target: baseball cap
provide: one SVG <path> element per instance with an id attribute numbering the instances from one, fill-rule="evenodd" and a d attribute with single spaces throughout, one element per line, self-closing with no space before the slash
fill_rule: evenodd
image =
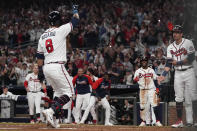
<path id="1" fill-rule="evenodd" d="M 180 25 L 175 25 L 173 29 L 173 32 L 180 33 L 184 32 L 183 31 L 183 27 Z"/>
<path id="2" fill-rule="evenodd" d="M 2 89 L 9 88 L 7 86 L 3 85 L 2 84 Z"/>

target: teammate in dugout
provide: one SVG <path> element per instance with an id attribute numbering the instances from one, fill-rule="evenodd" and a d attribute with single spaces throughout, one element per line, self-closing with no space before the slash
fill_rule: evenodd
<path id="1" fill-rule="evenodd" d="M 78 74 L 75 76 L 74 77 L 72 83 L 73 81 L 73 86 L 75 86 L 76 90 L 76 114 L 77 112 L 75 122 L 78 123 L 80 122 L 79 119 L 81 112 L 83 116 L 83 114 L 89 103 L 90 99 L 90 84 L 92 88 L 93 84 L 93 83 L 90 77 L 90 76 L 84 74 L 84 72 L 82 68 L 79 68 L 78 70 Z M 82 108 L 82 112 L 81 110 Z"/>
<path id="2" fill-rule="evenodd" d="M 175 70 L 174 85 L 175 94 L 176 108 L 178 121 L 174 124 L 171 126 L 176 128 L 179 127 L 183 127 L 182 117 L 183 105 L 183 101 L 185 101 L 186 118 L 187 126 L 192 126 L 193 124 L 197 126 L 197 92 L 195 74 L 192 64 L 195 59 L 195 49 L 192 41 L 191 41 L 187 39 L 183 38 L 183 30 L 182 26 L 178 25 L 175 25 L 173 29 L 173 37 L 175 41 L 167 47 L 167 56 L 168 60 L 165 67 L 164 71 L 158 80 L 162 81 L 166 78 L 165 77 L 170 69 L 174 66 Z"/>
<path id="3" fill-rule="evenodd" d="M 96 102 L 95 98 L 96 100 L 95 96 L 95 92 L 92 92 L 95 90 L 91 90 L 91 94 L 89 103 L 84 113 L 80 122 L 80 124 L 84 124 L 84 123 L 88 118 L 89 116 L 90 118 L 89 112 L 90 112 L 93 118 L 92 123 L 95 124 L 97 123 L 97 118 L 95 110 L 95 100 Z M 94 72 L 92 68 L 89 68 L 86 73 L 89 77 L 90 75 L 91 80 L 94 82 L 99 79 L 97 77 L 93 75 Z"/>
<path id="4" fill-rule="evenodd" d="M 13 100 L 17 101 L 20 97 L 19 95 L 15 95 L 8 91 L 8 87 L 6 86 L 1 87 L 3 88 L 3 92 L 0 96 L 1 102 L 1 118 L 8 118 L 12 117 L 10 115 L 11 108 L 11 104 L 9 100 Z"/>
<path id="5" fill-rule="evenodd" d="M 45 96 L 47 96 L 46 87 L 44 83 L 41 83 L 39 79 L 38 78 L 38 66 L 39 65 L 35 64 L 33 66 L 33 73 L 28 74 L 25 79 L 24 85 L 26 89 L 27 93 L 27 96 L 29 108 L 30 119 L 30 123 L 33 124 L 35 123 L 34 116 L 34 106 L 36 110 L 36 122 L 39 123 L 42 121 L 40 117 L 40 113 L 41 109 L 40 110 L 41 100 L 42 93 L 41 90 L 42 87 L 45 94 Z"/>
<path id="6" fill-rule="evenodd" d="M 79 19 L 77 5 L 73 5 L 73 17 L 71 18 L 71 22 L 67 23 L 68 24 L 63 24 L 60 12 L 56 11 L 52 11 L 49 15 L 48 18 L 50 27 L 42 34 L 39 40 L 37 52 L 37 62 L 39 66 L 39 79 L 42 80 L 45 75 L 46 80 L 50 82 L 51 86 L 53 87 L 55 99 L 53 105 L 52 103 L 51 108 L 44 110 L 43 113 L 46 118 L 48 124 L 49 123 L 53 128 L 58 128 L 59 126 L 54 119 L 53 115 L 59 112 L 63 105 L 70 101 L 70 98 L 73 97 L 74 93 L 73 85 L 72 84 L 72 80 L 69 74 L 66 70 L 63 64 L 67 62 L 66 49 L 66 36 L 78 25 Z M 44 62 L 44 67 L 43 65 Z"/>
<path id="7" fill-rule="evenodd" d="M 102 78 L 100 78 L 94 82 L 93 86 L 93 90 L 92 95 L 93 96 L 93 93 L 95 97 L 90 97 L 92 98 L 91 99 L 86 111 L 85 112 L 80 123 L 84 123 L 88 116 L 90 109 L 95 105 L 96 99 L 97 97 L 100 100 L 102 105 L 105 109 L 105 125 L 112 126 L 113 124 L 109 122 L 110 116 L 110 105 L 106 97 L 107 96 L 109 95 L 109 91 L 111 83 L 111 81 L 109 79 L 109 74 L 106 72 Z"/>
<path id="8" fill-rule="evenodd" d="M 146 105 L 148 100 L 153 108 L 156 119 L 156 121 L 155 125 L 158 126 L 162 126 L 162 125 L 159 120 L 158 108 L 158 104 L 159 104 L 157 100 L 157 90 L 154 83 L 154 79 L 155 81 L 158 77 L 152 68 L 148 67 L 148 58 L 143 58 L 142 57 L 141 62 L 142 67 L 137 70 L 136 71 L 134 75 L 134 81 L 139 83 L 140 93 L 139 95 L 140 99 L 140 110 L 141 124 L 138 126 L 146 126 L 146 114 L 148 110 L 146 109 Z"/>

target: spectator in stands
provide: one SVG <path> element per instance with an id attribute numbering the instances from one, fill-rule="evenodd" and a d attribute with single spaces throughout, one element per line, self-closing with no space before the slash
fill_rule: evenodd
<path id="1" fill-rule="evenodd" d="M 1 60 L 0 63 L 0 84 L 3 85 L 8 85 L 9 84 L 8 71 L 7 64 L 6 66 L 5 61 Z"/>
<path id="2" fill-rule="evenodd" d="M 95 56 L 94 63 L 97 65 L 103 65 L 104 63 L 104 59 L 102 54 L 101 53 L 100 49 L 97 49 L 97 54 Z"/>
<path id="3" fill-rule="evenodd" d="M 19 67 L 20 68 L 16 68 L 16 73 L 17 73 L 19 78 L 17 82 L 18 85 L 23 85 L 23 84 L 25 80 L 25 78 L 29 72 L 29 68 L 28 70 L 27 65 L 26 63 L 23 63 L 21 68 Z"/>
<path id="4" fill-rule="evenodd" d="M 81 59 L 79 54 L 76 54 L 75 57 L 74 62 L 78 69 L 79 68 L 83 68 L 84 64 L 84 63 L 83 59 Z"/>
<path id="5" fill-rule="evenodd" d="M 126 56 L 125 55 L 123 64 L 126 71 L 127 70 L 133 70 L 133 65 L 130 63 L 129 58 L 130 57 Z"/>
<path id="6" fill-rule="evenodd" d="M 17 85 L 17 82 L 18 76 L 16 72 L 15 66 L 11 63 L 8 65 L 8 70 L 9 68 L 8 73 L 9 77 L 9 81 L 11 85 Z"/>
<path id="7" fill-rule="evenodd" d="M 116 63 L 113 62 L 111 67 L 108 71 L 109 76 L 110 74 L 111 83 L 114 84 L 118 83 L 120 80 L 119 78 L 120 74 L 119 70 L 117 68 Z"/>
<path id="8" fill-rule="evenodd" d="M 123 80 L 123 84 L 129 85 L 133 85 L 133 75 L 131 71 L 132 70 L 126 70 L 126 73 Z"/>

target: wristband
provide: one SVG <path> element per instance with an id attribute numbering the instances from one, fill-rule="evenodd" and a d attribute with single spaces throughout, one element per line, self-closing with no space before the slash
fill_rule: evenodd
<path id="1" fill-rule="evenodd" d="M 162 74 L 163 77 L 164 75 L 164 77 L 169 73 L 166 71 L 165 70 Z"/>

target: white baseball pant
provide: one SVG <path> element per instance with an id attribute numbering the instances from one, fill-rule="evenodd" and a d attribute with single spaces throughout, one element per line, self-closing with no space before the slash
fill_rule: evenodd
<path id="1" fill-rule="evenodd" d="M 54 91 L 54 95 L 58 97 L 63 96 L 61 95 L 66 95 L 71 98 L 74 93 L 74 91 L 72 83 L 72 79 L 66 70 L 63 64 L 53 63 L 55 64 L 45 64 L 43 68 L 44 74 L 46 78 L 47 81 L 49 81 Z"/>
<path id="2" fill-rule="evenodd" d="M 64 121 L 66 123 L 70 123 L 71 121 L 71 108 L 72 100 L 71 100 L 63 106 L 63 109 L 67 109 L 68 111 L 67 119 L 66 117 Z"/>
<path id="3" fill-rule="evenodd" d="M 36 109 L 36 114 L 40 113 L 40 109 L 41 99 L 41 92 L 34 93 L 32 92 L 28 92 L 27 94 L 29 109 L 29 113 L 30 115 L 34 115 L 34 105 Z"/>
<path id="4" fill-rule="evenodd" d="M 88 107 L 90 99 L 90 93 L 86 93 L 88 94 L 77 94 L 76 101 L 76 114 L 77 112 L 75 122 L 78 123 L 79 123 L 79 119 L 81 115 L 81 109 L 84 110 Z"/>
<path id="5" fill-rule="evenodd" d="M 143 121 L 145 121 L 146 117 L 147 109 L 146 111 L 146 106 L 149 100 L 151 107 L 153 107 L 157 106 L 157 101 L 156 96 L 157 98 L 155 91 L 155 89 L 153 88 L 151 89 L 145 89 L 147 90 L 140 89 L 140 95 L 139 93 L 140 99 L 140 109 L 144 110 L 140 112 L 140 116 Z"/>
<path id="6" fill-rule="evenodd" d="M 89 104 L 84 113 L 80 122 L 80 123 L 84 123 L 87 118 L 90 111 L 91 111 L 91 112 L 93 119 L 93 120 L 97 120 L 97 119 L 94 107 L 96 102 L 96 97 L 95 96 L 91 96 L 90 99 L 90 100 Z"/>
<path id="7" fill-rule="evenodd" d="M 148 99 L 148 103 L 146 104 L 145 111 L 146 112 L 145 115 L 146 124 L 153 124 L 156 123 L 156 119 L 153 108 L 150 103 Z M 151 122 L 152 120 L 152 123 Z"/>
<path id="8" fill-rule="evenodd" d="M 181 102 L 185 101 L 186 118 L 187 123 L 193 123 L 193 116 L 192 101 L 195 100 L 196 100 L 197 96 L 196 84 L 196 80 L 193 67 L 184 71 L 177 71 L 176 69 L 175 74 L 174 88 L 175 92 L 175 101 L 177 102 Z"/>

